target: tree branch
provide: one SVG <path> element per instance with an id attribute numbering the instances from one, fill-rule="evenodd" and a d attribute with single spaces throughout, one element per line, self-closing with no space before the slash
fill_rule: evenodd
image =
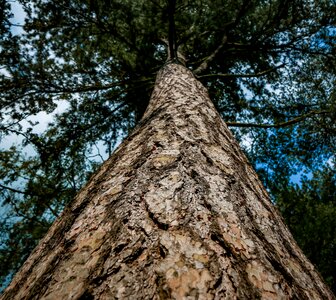
<path id="1" fill-rule="evenodd" d="M 208 56 L 201 64 L 193 73 L 196 75 L 201 73 L 207 69 L 209 65 L 215 58 L 221 49 L 223 48 L 227 41 L 227 36 L 228 35 L 224 34 L 222 40 L 220 44 L 213 52 L 213 53 Z"/>
<path id="2" fill-rule="evenodd" d="M 176 4 L 176 0 L 169 0 L 168 7 L 169 30 L 168 35 L 168 61 L 172 61 L 176 59 L 177 59 L 176 39 L 175 24 L 174 16 L 175 12 Z"/>
<path id="3" fill-rule="evenodd" d="M 263 76 L 277 69 L 281 68 L 286 65 L 285 64 L 281 64 L 281 65 L 265 70 L 257 73 L 249 74 L 207 74 L 205 75 L 197 76 L 198 79 L 203 78 L 212 78 L 216 77 L 227 78 L 234 78 L 245 77 L 243 78 L 258 77 Z"/>
<path id="4" fill-rule="evenodd" d="M 82 86 L 78 86 L 74 88 L 61 88 L 52 83 L 51 82 L 50 87 L 54 88 L 58 88 L 54 92 L 52 89 L 48 90 L 44 90 L 44 92 L 49 93 L 69 92 L 70 93 L 85 92 L 102 90 L 107 89 L 118 86 L 120 86 L 129 82 L 130 81 L 119 81 L 117 82 L 116 82 L 104 85 L 100 85 Z M 7 90 L 18 88 L 20 87 L 20 86 L 12 84 L 7 86 L 6 89 Z M 39 92 L 41 91 L 36 91 Z"/>
<path id="5" fill-rule="evenodd" d="M 309 117 L 313 116 L 314 115 L 331 113 L 328 111 L 322 110 L 324 111 L 312 111 L 308 113 L 288 121 L 275 124 L 266 124 L 248 123 L 230 122 L 226 122 L 227 126 L 236 127 L 245 127 L 264 128 L 277 128 L 290 126 L 300 122 Z"/>
<path id="6" fill-rule="evenodd" d="M 27 192 L 16 189 L 0 184 L 0 188 L 6 190 L 16 193 L 17 193 L 28 196 L 39 196 L 32 193 Z M 50 210 L 52 214 L 56 217 L 58 217 L 58 213 L 48 204 L 47 203 L 43 203 L 44 206 Z M 11 201 L 10 202 L 15 208 L 16 213 L 22 215 L 20 216 L 25 216 L 25 215 L 19 212 L 19 208 Z M 28 218 L 27 215 L 26 217 Z"/>
<path id="7" fill-rule="evenodd" d="M 96 91 L 107 90 L 114 87 L 121 86 L 128 83 L 144 83 L 149 82 L 153 79 L 148 78 L 150 79 L 146 79 L 137 81 L 125 80 L 127 81 L 121 81 L 104 85 L 81 86 L 80 86 L 72 88 L 65 88 L 59 87 L 55 85 L 50 85 L 51 89 L 36 90 L 30 91 L 26 93 L 13 98 L 13 101 L 17 101 L 25 97 L 30 96 L 41 93 L 42 94 L 46 94 L 75 93 L 81 93 L 92 92 Z M 125 88 L 121 91 L 124 92 L 132 90 L 132 88 L 128 89 L 129 88 Z"/>
<path id="8" fill-rule="evenodd" d="M 222 40 L 219 46 L 214 50 L 212 54 L 209 55 L 193 73 L 196 74 L 194 75 L 200 74 L 207 69 L 208 69 L 209 64 L 213 61 L 219 52 L 227 43 L 227 36 L 226 31 L 227 33 L 228 28 L 231 28 L 240 22 L 240 21 L 244 16 L 248 10 L 248 9 L 251 4 L 249 0 L 244 0 L 237 15 L 235 19 L 224 24 L 221 30 L 222 31 L 224 31 L 224 36 L 223 34 Z"/>
<path id="9" fill-rule="evenodd" d="M 16 203 L 11 200 L 12 199 L 7 199 L 9 203 L 10 203 L 14 210 L 17 215 L 21 217 L 30 221 L 38 223 L 44 226 L 45 226 L 45 223 L 44 223 L 35 216 L 31 217 L 21 212 Z"/>
<path id="10" fill-rule="evenodd" d="M 3 189 L 8 190 L 15 193 L 19 193 L 21 194 L 30 196 L 32 194 L 23 191 L 12 188 L 4 185 L 0 184 L 0 188 Z"/>

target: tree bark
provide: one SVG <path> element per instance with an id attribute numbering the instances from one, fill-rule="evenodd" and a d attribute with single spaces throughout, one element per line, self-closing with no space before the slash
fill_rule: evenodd
<path id="1" fill-rule="evenodd" d="M 139 125 L 94 176 L 57 220 L 7 288 L 1 299 L 227 299 L 335 299 L 317 272 L 298 247 L 248 161 L 214 107 L 205 89 L 189 70 L 179 64 L 168 64 L 159 73 L 149 106 Z"/>

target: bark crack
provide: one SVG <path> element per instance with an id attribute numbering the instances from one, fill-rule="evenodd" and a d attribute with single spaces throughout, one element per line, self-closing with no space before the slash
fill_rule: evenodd
<path id="1" fill-rule="evenodd" d="M 140 258 L 140 256 L 146 248 L 141 246 L 139 247 L 128 256 L 125 258 L 124 258 L 123 262 L 129 264 L 127 263 L 131 263 L 134 262 L 139 256 Z"/>
<path id="2" fill-rule="evenodd" d="M 148 204 L 144 198 L 143 199 L 144 205 L 149 218 L 153 221 L 153 222 L 159 229 L 167 231 L 168 230 L 170 225 L 166 223 L 159 221 L 159 220 L 156 216 L 150 209 Z"/>
<path id="3" fill-rule="evenodd" d="M 171 294 L 171 289 L 166 285 L 166 281 L 163 275 L 159 274 L 158 273 L 155 282 L 157 287 L 159 299 L 165 300 L 168 299 L 172 299 Z"/>
<path id="4" fill-rule="evenodd" d="M 213 286 L 213 290 L 216 291 L 220 286 L 222 282 L 223 278 L 223 274 L 221 272 L 220 275 L 215 282 Z"/>
<path id="5" fill-rule="evenodd" d="M 230 245 L 229 245 L 221 235 L 221 233 L 219 232 L 213 231 L 215 232 L 211 233 L 210 237 L 213 241 L 217 243 L 224 249 L 226 254 L 230 257 L 232 257 L 236 258 L 236 256 Z"/>

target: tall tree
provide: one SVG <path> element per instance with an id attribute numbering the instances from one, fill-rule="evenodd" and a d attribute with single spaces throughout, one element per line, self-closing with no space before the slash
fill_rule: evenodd
<path id="1" fill-rule="evenodd" d="M 9 1 L 3 0 L 4 14 L 2 23 L 0 89 L 1 96 L 0 127 L 3 140 L 19 137 L 22 142 L 0 152 L 0 198 L 4 207 L 0 227 L 2 246 L 0 250 L 0 270 L 2 278 L 14 273 L 50 225 L 106 157 L 110 155 L 119 139 L 131 131 L 141 118 L 147 106 L 157 73 L 168 57 L 185 61 L 187 66 L 207 88 L 216 108 L 241 141 L 248 140 L 250 144 L 245 150 L 275 199 L 281 183 L 302 169 L 318 168 L 334 156 L 335 134 L 335 38 L 335 3 L 328 0 L 305 1 L 299 0 L 252 0 L 177 1 L 155 0 L 100 0 L 20 1 L 26 12 L 25 32 L 18 37 L 9 32 Z M 53 113 L 55 117 L 43 132 L 38 131 L 36 116 Z M 24 154 L 32 148 L 30 155 Z"/>
<path id="2" fill-rule="evenodd" d="M 87 185 L 53 225 L 6 290 L 1 299 L 183 299 L 233 299 L 237 298 L 250 299 L 335 299 L 314 268 L 303 255 L 269 199 L 258 178 L 213 105 L 206 90 L 187 68 L 181 65 L 169 63 L 160 72 L 148 108 L 136 129 L 92 178 Z"/>

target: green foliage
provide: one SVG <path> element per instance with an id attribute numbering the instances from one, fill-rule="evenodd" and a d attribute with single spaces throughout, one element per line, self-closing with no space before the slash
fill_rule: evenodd
<path id="1" fill-rule="evenodd" d="M 58 0 L 18 0 L 26 12 L 24 32 L 16 36 L 11 31 L 10 0 L 0 0 L 0 139 L 2 147 L 0 155 L 0 204 L 2 202 L 0 228 L 1 237 L 0 260 L 1 279 L 15 271 L 55 218 L 97 168 L 112 152 L 118 142 L 134 128 L 146 109 L 157 71 L 166 61 L 169 20 L 167 0 Z M 336 29 L 335 2 L 327 0 L 312 1 L 294 0 L 230 0 L 196 1 L 178 0 L 175 13 L 176 42 L 189 67 L 207 87 L 218 110 L 234 130 L 238 139 L 249 142 L 245 149 L 269 190 L 277 195 L 287 190 L 287 185 L 281 185 L 282 191 L 273 188 L 280 178 L 286 182 L 293 175 L 304 169 L 310 171 L 322 168 L 326 161 L 335 155 L 336 135 L 335 51 Z M 309 194 L 307 190 L 297 186 L 290 189 L 293 193 Z M 46 115 L 49 123 L 39 124 Z M 311 193 L 311 203 L 318 193 Z M 326 277 L 331 276 L 327 271 L 323 271 Z M 326 191 L 333 186 L 325 185 Z"/>
<path id="2" fill-rule="evenodd" d="M 273 194 L 276 202 L 278 206 L 297 242 L 311 261 L 315 264 L 320 272 L 331 287 L 336 292 L 336 217 L 336 182 L 335 169 L 330 167 L 326 167 L 321 170 L 314 173 L 311 179 L 305 177 L 300 185 L 291 183 L 279 183 L 274 187 Z"/>

